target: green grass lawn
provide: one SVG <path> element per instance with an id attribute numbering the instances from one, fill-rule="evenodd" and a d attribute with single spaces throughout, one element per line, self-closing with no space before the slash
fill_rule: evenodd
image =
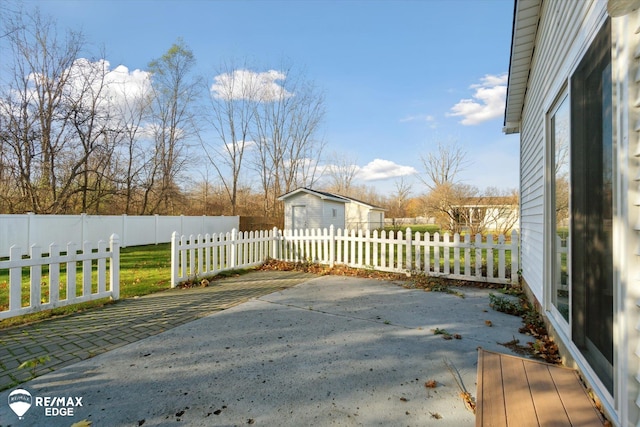
<path id="1" fill-rule="evenodd" d="M 144 295 L 164 290 L 170 288 L 171 264 L 170 243 L 151 245 L 122 248 L 120 252 L 120 297 L 125 298 Z M 54 309 L 43 312 L 0 321 L 0 327 L 4 327 L 58 315 L 62 315 L 92 307 L 110 303 L 109 298 Z M 7 310 L 9 305 L 9 270 L 0 270 L 0 310 Z M 22 300 L 23 306 L 29 304 L 30 295 L 29 282 L 29 268 L 22 268 Z M 42 277 L 41 302 L 49 302 L 49 269 L 46 264 L 42 269 Z M 67 276 L 66 264 L 60 264 L 60 299 L 66 299 Z M 76 276 L 76 293 L 80 296 L 82 289 L 82 263 L 78 262 Z M 96 277 L 97 273 L 97 264 L 94 260 L 92 267 L 92 293 L 97 291 Z M 107 288 L 109 279 L 108 266 L 107 267 Z"/>
<path id="2" fill-rule="evenodd" d="M 171 246 L 169 242 L 164 244 L 130 247 L 121 249 L 120 266 L 120 294 L 121 298 L 144 295 L 168 289 L 171 285 L 170 281 L 171 275 Z"/>
<path id="3" fill-rule="evenodd" d="M 423 233 L 428 232 L 432 234 L 436 232 L 441 232 L 440 226 L 433 224 L 417 224 L 413 225 L 406 225 L 388 226 L 383 229 L 388 232 L 391 231 L 398 232 L 396 231 L 401 231 L 405 233 L 407 228 L 410 228 L 412 233 L 418 232 Z"/>

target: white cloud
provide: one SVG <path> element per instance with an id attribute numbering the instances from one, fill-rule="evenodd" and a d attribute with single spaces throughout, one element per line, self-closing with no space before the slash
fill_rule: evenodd
<path id="1" fill-rule="evenodd" d="M 417 170 L 410 166 L 405 166 L 399 165 L 391 161 L 382 159 L 375 159 L 366 165 L 358 169 L 356 176 L 359 179 L 366 181 L 380 180 L 416 174 Z"/>
<path id="2" fill-rule="evenodd" d="M 136 69 L 130 72 L 128 68 L 123 65 L 119 65 L 107 74 L 105 79 L 108 85 L 110 93 L 121 98 L 136 98 L 144 96 L 149 92 L 151 86 L 150 73 L 142 70 Z"/>
<path id="3" fill-rule="evenodd" d="M 226 152 L 237 152 L 245 150 L 249 150 L 257 145 L 255 141 L 250 140 L 248 141 L 237 141 L 235 144 L 235 150 L 234 147 L 234 143 L 228 143 L 224 144 Z"/>
<path id="4" fill-rule="evenodd" d="M 471 99 L 463 99 L 453 106 L 447 115 L 462 117 L 461 124 L 466 125 L 476 125 L 486 121 L 501 117 L 504 113 L 507 87 L 508 75 L 506 73 L 499 75 L 486 75 L 481 79 L 481 83 L 469 86 L 476 90 Z"/>
<path id="5" fill-rule="evenodd" d="M 286 79 L 286 75 L 280 71 L 272 70 L 265 72 L 259 73 L 248 70 L 236 70 L 231 73 L 224 73 L 214 77 L 215 82 L 211 87 L 211 91 L 214 97 L 227 100 L 239 100 L 243 99 L 256 101 L 267 102 L 289 97 L 294 95 L 289 92 L 278 82 Z"/>

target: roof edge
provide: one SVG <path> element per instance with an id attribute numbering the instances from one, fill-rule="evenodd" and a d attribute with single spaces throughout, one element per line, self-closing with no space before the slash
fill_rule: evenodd
<path id="1" fill-rule="evenodd" d="M 512 31 L 512 39 L 509 66 L 509 73 L 505 108 L 503 133 L 519 133 L 521 116 L 528 83 L 529 74 L 539 25 L 542 0 L 514 0 L 514 13 Z M 513 62 L 515 57 L 519 58 L 517 65 Z"/>

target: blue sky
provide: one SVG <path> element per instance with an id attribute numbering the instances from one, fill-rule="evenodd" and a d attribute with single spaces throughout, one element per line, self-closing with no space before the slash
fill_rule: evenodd
<path id="1" fill-rule="evenodd" d="M 504 97 L 509 60 L 513 6 L 512 0 L 332 1 L 296 1 L 84 0 L 25 0 L 26 7 L 38 6 L 64 27 L 82 30 L 95 52 L 102 48 L 112 68 L 122 64 L 130 70 L 146 70 L 150 60 L 160 57 L 180 37 L 192 49 L 198 62 L 198 71 L 212 80 L 224 60 L 245 58 L 266 68 L 253 71 L 263 72 L 285 61 L 305 70 L 306 76 L 324 91 L 326 115 L 322 133 L 327 144 L 326 153 L 336 152 L 356 161 L 360 169 L 358 182 L 385 191 L 393 189 L 397 175 L 413 172 L 424 173 L 419 157 L 435 149 L 439 141 L 455 140 L 468 154 L 471 164 L 460 174 L 463 181 L 483 189 L 488 186 L 510 189 L 518 187 L 518 138 L 502 134 Z M 413 177 L 407 176 L 415 195 L 424 192 L 424 187 Z"/>

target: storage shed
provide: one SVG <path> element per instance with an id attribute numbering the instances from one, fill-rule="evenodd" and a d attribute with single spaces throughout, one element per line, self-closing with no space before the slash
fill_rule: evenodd
<path id="1" fill-rule="evenodd" d="M 375 229 L 384 227 L 384 209 L 352 198 L 332 193 L 302 187 L 281 196 L 277 199 L 284 202 L 284 229 L 303 229 L 328 228 L 332 225 L 337 229 Z"/>

